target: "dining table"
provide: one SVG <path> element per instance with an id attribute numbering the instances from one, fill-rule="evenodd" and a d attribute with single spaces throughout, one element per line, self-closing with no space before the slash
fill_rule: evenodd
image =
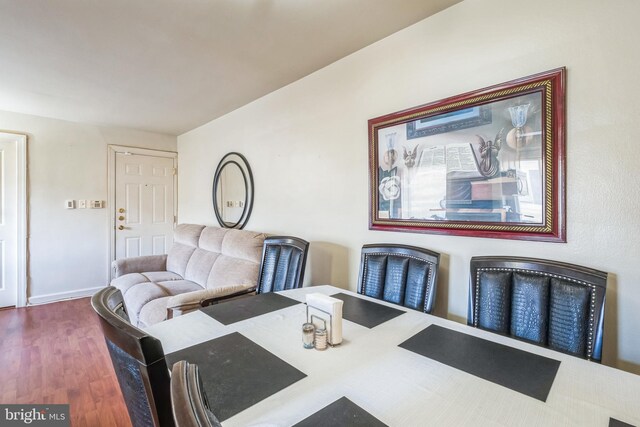
<path id="1" fill-rule="evenodd" d="M 546 426 L 640 426 L 640 376 L 540 346 L 332 286 L 322 285 L 256 295 L 209 306 L 145 328 L 146 332 L 161 341 L 169 368 L 180 359 L 197 364 L 210 407 L 224 426 Z M 307 320 L 306 295 L 319 293 L 343 300 L 342 342 L 325 350 L 303 348 L 302 326 Z"/>

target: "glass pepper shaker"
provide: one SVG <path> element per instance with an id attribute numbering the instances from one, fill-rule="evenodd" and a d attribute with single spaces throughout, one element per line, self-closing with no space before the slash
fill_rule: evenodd
<path id="1" fill-rule="evenodd" d="M 315 349 L 318 350 L 326 350 L 327 346 L 327 330 L 324 328 L 317 328 L 315 331 Z"/>

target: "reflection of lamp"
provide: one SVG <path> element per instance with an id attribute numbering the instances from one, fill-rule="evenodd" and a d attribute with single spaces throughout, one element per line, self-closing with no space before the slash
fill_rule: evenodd
<path id="1" fill-rule="evenodd" d="M 527 115 L 530 104 L 517 105 L 519 106 L 509 107 L 508 109 L 514 129 L 515 137 L 515 143 L 516 147 L 511 148 L 520 148 L 526 141 L 523 137 L 523 129 L 526 123 L 527 119 Z"/>
<path id="2" fill-rule="evenodd" d="M 527 114 L 529 110 L 530 103 L 508 108 L 511 119 L 512 128 L 507 135 L 507 144 L 515 150 L 524 146 L 529 142 L 530 138 L 525 138 L 524 131 L 524 125 L 527 124 Z"/>
<path id="3" fill-rule="evenodd" d="M 386 139 L 387 151 L 383 155 L 382 163 L 386 166 L 387 170 L 391 170 L 397 159 L 398 155 L 397 151 L 395 149 L 395 145 L 397 134 L 396 132 L 392 132 L 385 135 Z"/>
<path id="4" fill-rule="evenodd" d="M 508 108 L 511 118 L 513 126 L 517 128 L 522 128 L 526 123 L 527 119 L 527 115 L 530 104 L 526 104 L 510 107 Z"/>
<path id="5" fill-rule="evenodd" d="M 514 129 L 509 132 L 507 136 L 507 142 L 508 146 L 516 150 L 516 158 L 519 165 L 520 160 L 520 155 L 519 150 L 530 141 L 530 137 L 524 135 L 524 127 L 527 121 L 527 116 L 530 105 L 529 103 L 510 107 L 508 109 Z"/>

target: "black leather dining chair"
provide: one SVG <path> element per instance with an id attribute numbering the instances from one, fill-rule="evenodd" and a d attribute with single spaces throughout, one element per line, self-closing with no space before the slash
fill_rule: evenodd
<path id="1" fill-rule="evenodd" d="M 257 294 L 298 288 L 302 286 L 304 275 L 309 243 L 303 239 L 287 236 L 275 236 L 264 239 L 262 260 L 259 274 L 258 284 L 256 290 Z"/>
<path id="2" fill-rule="evenodd" d="M 176 427 L 221 427 L 220 423 L 211 410 L 200 378 L 198 366 L 183 360 L 176 362 L 173 366 L 171 376 L 171 392 L 172 408 Z"/>
<path id="3" fill-rule="evenodd" d="M 174 426 L 171 408 L 170 387 L 170 379 L 163 349 L 159 340 L 130 324 L 121 293 L 116 287 L 106 287 L 92 296 L 91 304 L 98 316 L 112 362 L 128 411 L 133 427 L 157 427 Z"/>
<path id="4" fill-rule="evenodd" d="M 426 249 L 411 246 L 392 244 L 372 244 L 362 246 L 361 259 L 358 283 L 358 293 L 428 313 L 432 313 L 435 303 L 438 270 L 440 254 Z"/>
<path id="5" fill-rule="evenodd" d="M 593 361 L 601 362 L 605 298 L 607 273 L 581 266 L 556 261 L 530 258 L 489 256 L 491 257 L 472 257 L 470 264 L 470 282 L 467 323 L 472 326 L 510 336 Z"/>

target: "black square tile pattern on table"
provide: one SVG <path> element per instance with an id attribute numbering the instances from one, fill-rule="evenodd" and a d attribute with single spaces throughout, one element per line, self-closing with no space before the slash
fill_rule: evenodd
<path id="1" fill-rule="evenodd" d="M 334 402 L 308 417 L 295 425 L 294 427 L 333 427 L 338 426 L 361 427 L 385 427 L 386 425 L 347 398 L 343 397 Z"/>
<path id="2" fill-rule="evenodd" d="M 257 295 L 246 297 L 202 308 L 201 311 L 223 324 L 228 325 L 244 320 L 288 307 L 297 304 L 301 304 L 301 302 L 275 293 L 266 293 Z"/>
<path id="3" fill-rule="evenodd" d="M 559 361 L 445 328 L 435 325 L 431 325 L 399 345 L 401 347 L 444 364 L 542 401 L 546 400 L 560 365 Z"/>
<path id="4" fill-rule="evenodd" d="M 635 427 L 634 425 L 626 423 L 622 421 L 618 420 L 614 418 L 610 418 L 609 425 L 609 427 Z"/>
<path id="5" fill-rule="evenodd" d="M 178 361 L 185 360 L 198 365 L 208 401 L 214 414 L 223 421 L 307 376 L 305 374 L 239 333 L 235 332 L 230 334 L 168 354 L 166 357 L 169 368 Z"/>
<path id="6" fill-rule="evenodd" d="M 343 301 L 343 318 L 368 328 L 372 328 L 405 313 L 405 311 L 394 308 L 381 304 L 342 293 L 330 295 Z"/>

